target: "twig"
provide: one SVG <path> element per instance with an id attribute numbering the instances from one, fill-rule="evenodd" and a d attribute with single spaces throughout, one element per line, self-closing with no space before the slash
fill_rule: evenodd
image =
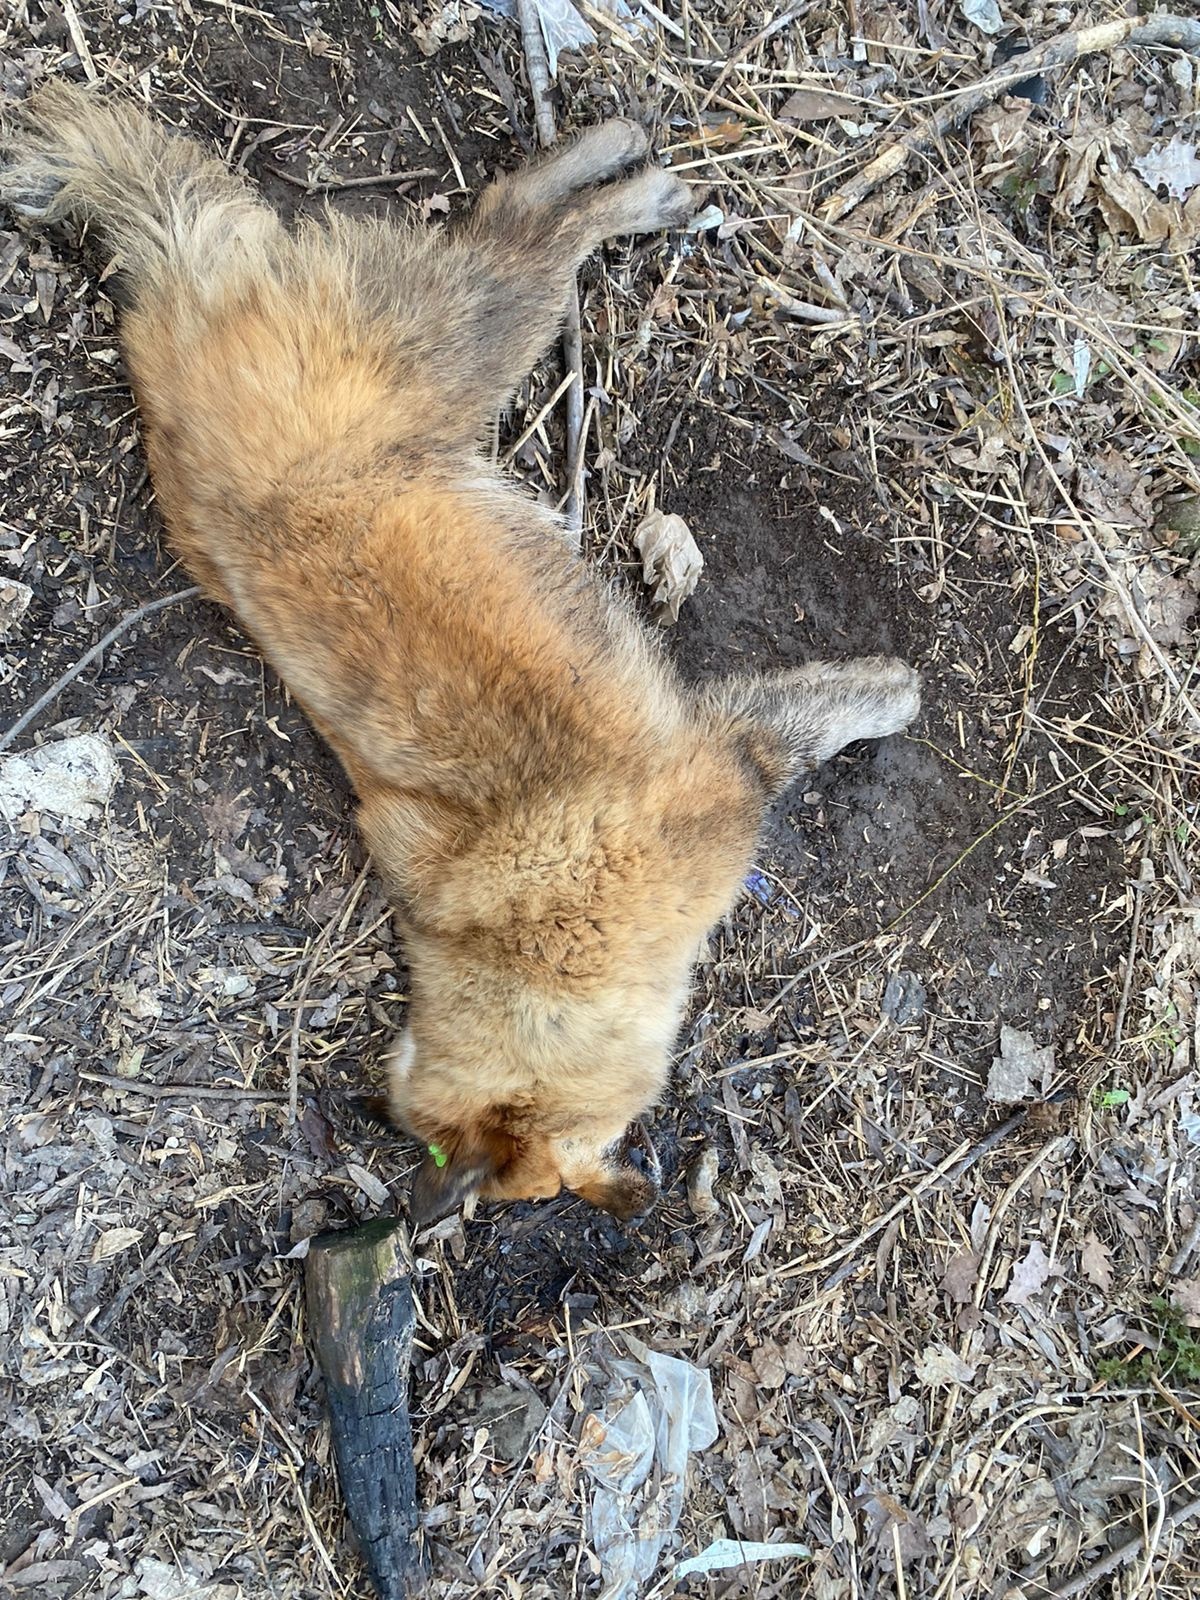
<path id="1" fill-rule="evenodd" d="M 1065 1583 L 1049 1592 L 1041 1585 L 1027 1591 L 1032 1598 L 1035 1592 L 1045 1600 L 1073 1600 L 1073 1597 L 1088 1593 L 1099 1580 L 1141 1553 L 1145 1541 L 1143 1535 L 1139 1533 L 1094 1564 L 1083 1569 Z M 1161 1525 L 1160 1537 L 1173 1532 L 1200 1513 L 1200 1496 L 1166 1515 Z"/>
<path id="2" fill-rule="evenodd" d="M 893 142 L 823 203 L 819 213 L 823 221 L 834 222 L 842 219 L 884 182 L 902 172 L 917 155 L 930 149 L 945 135 L 1010 88 L 1027 79 L 1092 54 L 1108 53 L 1123 45 L 1167 45 L 1200 54 L 1200 21 L 1165 14 L 1137 16 L 1068 32 L 1014 58 L 958 94 L 934 114 Z"/>
<path id="3" fill-rule="evenodd" d="M 1078 528 L 1121 606 L 1133 632 L 1140 635 L 1142 642 L 1161 670 L 1190 717 L 1194 728 L 1200 731 L 1200 710 L 1187 691 L 1132 598 L 1129 589 L 1117 572 L 1097 537 L 1091 523 L 1083 514 L 1049 455 L 1027 408 L 1003 318 L 1000 322 L 1001 344 L 1014 400 L 1028 435 L 1050 480 L 1060 496 L 1069 516 Z M 1195 28 L 1197 45 L 1200 50 L 1200 23 L 1187 25 Z"/>
<path id="4" fill-rule="evenodd" d="M 577 544 L 581 543 L 584 503 L 582 464 L 584 402 L 582 346 L 578 283 L 572 280 L 562 338 L 564 365 L 567 373 L 575 376 L 566 396 L 567 462 L 567 491 L 564 502 L 567 525 Z M 551 98 L 552 84 L 538 10 L 534 0 L 516 0 L 522 41 L 539 142 L 544 150 L 554 146 L 557 135 Z"/>
<path id="5" fill-rule="evenodd" d="M 86 76 L 91 83 L 97 81 L 99 75 L 90 51 L 80 18 L 73 0 L 61 0 L 61 8 L 74 49 Z"/>
<path id="6" fill-rule="evenodd" d="M 807 964 L 790 977 L 766 1004 L 767 1014 L 772 1014 L 784 999 L 807 977 L 823 969 L 835 961 L 859 953 L 874 944 L 874 936 L 869 936 L 851 944 L 828 953 Z"/>
<path id="7" fill-rule="evenodd" d="M 922 1180 L 887 1212 L 872 1223 L 849 1244 L 824 1261 L 824 1267 L 846 1256 L 850 1257 L 822 1283 L 822 1292 L 832 1289 L 851 1276 L 858 1266 L 857 1252 L 913 1203 L 931 1191 L 954 1182 L 1005 1139 L 1022 1126 L 1028 1114 L 1028 1108 L 1022 1108 L 963 1154 L 956 1152 Z"/>
<path id="8" fill-rule="evenodd" d="M 1137 960 L 1137 946 L 1142 912 L 1145 882 L 1139 881 L 1133 884 L 1134 903 L 1131 917 L 1130 938 L 1121 993 L 1113 1029 L 1111 1054 L 1115 1056 L 1123 1037 L 1124 1024 L 1131 992 L 1132 979 Z"/>
<path id="9" fill-rule="evenodd" d="M 767 278 L 761 276 L 758 280 L 758 288 L 775 308 L 787 315 L 800 320 L 825 324 L 845 323 L 854 320 L 853 314 L 844 309 L 825 307 L 797 299 L 781 286 Z"/>
<path id="10" fill-rule="evenodd" d="M 280 179 L 300 189 L 307 195 L 333 193 L 358 188 L 397 185 L 397 192 L 401 193 L 409 186 L 421 180 L 440 176 L 442 169 L 429 167 L 391 173 L 384 173 L 318 182 L 295 175 L 272 163 L 263 163 L 264 168 Z"/>
<path id="11" fill-rule="evenodd" d="M 128 629 L 155 612 L 201 595 L 202 589 L 197 585 L 144 604 L 120 620 L 70 668 L 55 681 L 39 698 L 0 738 L 0 751 L 5 750 L 40 714 L 83 670 Z"/>
<path id="12" fill-rule="evenodd" d="M 300 1035 L 308 991 L 319 958 L 328 942 L 336 924 L 347 919 L 352 912 L 368 876 L 371 864 L 369 858 L 361 869 L 344 905 L 339 907 L 320 931 L 304 973 L 294 1007 L 289 1043 L 289 1083 L 287 1096 L 290 1123 L 295 1123 L 298 1113 L 299 1062 L 300 1058 Z"/>
<path id="13" fill-rule="evenodd" d="M 772 37 L 795 21 L 806 8 L 806 0 L 795 1 L 744 44 L 738 47 L 725 61 L 716 79 L 700 103 L 700 111 L 706 110 L 738 65 Z"/>
<path id="14" fill-rule="evenodd" d="M 288 1098 L 284 1092 L 253 1088 L 227 1087 L 181 1083 L 160 1085 L 97 1072 L 79 1071 L 79 1079 L 155 1099 L 182 1098 L 222 1101 L 243 1100 L 255 1102 L 278 1102 Z"/>
<path id="15" fill-rule="evenodd" d="M 540 144 L 545 149 L 550 148 L 556 141 L 555 122 L 551 100 L 552 85 L 536 0 L 517 0 L 517 8 L 530 90 L 534 106 L 535 118 Z"/>
<path id="16" fill-rule="evenodd" d="M 567 450 L 568 488 L 564 510 L 567 525 L 578 547 L 582 541 L 583 501 L 582 461 L 584 403 L 584 386 L 582 340 L 578 283 L 574 281 L 571 287 L 562 339 L 564 360 L 568 373 L 574 377 L 566 396 Z"/>

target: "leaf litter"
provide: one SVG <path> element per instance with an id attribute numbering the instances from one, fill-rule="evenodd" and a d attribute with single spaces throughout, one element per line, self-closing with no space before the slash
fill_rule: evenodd
<path id="1" fill-rule="evenodd" d="M 1122 1390 L 1097 1365 L 1138 1350 L 1158 1295 L 1193 1317 L 1200 1233 L 1195 1174 L 1196 550 L 1161 518 L 1196 495 L 1196 114 L 1185 52 L 1139 47 L 1042 73 L 1046 105 L 998 100 L 828 225 L 818 207 L 891 136 L 982 78 L 993 43 L 952 4 L 843 17 L 807 7 L 770 21 L 724 1 L 636 26 L 584 9 L 601 45 L 559 57 L 561 126 L 654 107 L 663 154 L 706 188 L 709 224 L 677 239 L 618 242 L 584 279 L 586 548 L 613 572 L 640 564 L 633 532 L 654 507 L 685 520 L 706 566 L 671 635 L 689 672 L 895 648 L 921 665 L 927 710 L 914 734 L 806 779 L 770 828 L 756 869 L 774 893 L 748 897 L 709 943 L 673 1093 L 654 1130 L 679 1175 L 657 1217 L 629 1236 L 567 1201 L 449 1220 L 418 1247 L 423 1325 L 416 1407 L 423 1505 L 439 1600 L 490 1592 L 560 1600 L 564 1570 L 582 1595 L 604 1582 L 581 1476 L 587 1418 L 604 1414 L 594 1350 L 619 1351 L 624 1329 L 710 1375 L 718 1438 L 693 1454 L 656 1578 L 740 1540 L 754 1564 L 690 1572 L 692 1592 L 845 1600 L 874 1591 L 1106 1594 L 1127 1579 L 1188 1591 L 1196 1395 Z M 398 1206 L 412 1153 L 357 1121 L 352 1100 L 407 1004 L 382 891 L 364 878 L 342 778 L 248 645 L 212 607 L 147 620 L 68 686 L 15 754 L 83 736 L 107 741 L 122 780 L 86 819 L 23 803 L 3 848 L 3 1355 L 5 1586 L 15 1593 L 239 1597 L 362 1594 L 304 1335 L 297 1253 L 316 1232 Z M 372 10 L 212 7 L 74 16 L 92 69 L 211 138 L 289 211 L 312 212 L 308 173 L 360 180 L 438 166 L 437 178 L 333 195 L 349 209 L 452 219 L 533 125 L 516 33 L 452 4 Z M 169 586 L 107 300 L 70 250 L 0 231 L 6 443 L 2 555 L 6 726 L 119 616 Z M 501 428 L 531 489 L 561 499 L 566 456 L 553 355 L 524 386 Z M 74 65 L 76 34 L 21 6 L 3 21 L 3 88 Z M 973 1158 L 997 1123 L 988 1088 L 1002 1028 L 1026 1034 L 1073 1097 L 1045 1107 L 1046 1063 L 1026 1060 L 1018 1129 Z M 531 1402 L 517 1460 L 474 1420 L 500 1384 Z M 297 1013 L 301 1122 L 286 1116 L 289 1042 Z"/>

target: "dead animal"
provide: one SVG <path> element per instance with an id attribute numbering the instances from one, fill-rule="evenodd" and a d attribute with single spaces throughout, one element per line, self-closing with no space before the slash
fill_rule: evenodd
<path id="1" fill-rule="evenodd" d="M 702 936 L 736 898 L 767 806 L 793 779 L 853 741 L 901 731 L 919 709 L 917 676 L 901 661 L 879 656 L 685 686 L 626 604 L 580 561 L 558 521 L 485 463 L 478 446 L 497 410 L 556 335 L 576 266 L 608 237 L 678 227 L 690 214 L 687 185 L 647 160 L 647 136 L 633 121 L 610 120 L 487 189 L 467 221 L 443 231 L 333 217 L 290 234 L 241 177 L 131 104 L 58 82 L 42 88 L 9 119 L 0 194 L 25 216 L 80 224 L 103 243 L 121 308 L 124 358 L 140 406 L 151 473 L 173 548 L 209 594 L 231 607 L 342 761 L 356 792 L 361 830 L 394 902 L 412 976 L 408 1022 L 387 1059 L 390 1112 L 427 1150 L 411 1195 L 415 1218 L 428 1221 L 475 1193 L 492 1200 L 554 1196 L 564 1186 L 624 1219 L 642 1214 L 656 1198 L 655 1161 L 631 1157 L 627 1130 L 661 1095 Z"/>

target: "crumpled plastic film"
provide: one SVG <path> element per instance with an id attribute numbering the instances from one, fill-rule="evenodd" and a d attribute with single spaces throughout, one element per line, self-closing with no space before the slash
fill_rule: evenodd
<path id="1" fill-rule="evenodd" d="M 660 1558 L 680 1520 L 685 1499 L 688 1457 L 713 1445 L 719 1433 L 709 1373 L 684 1360 L 653 1351 L 631 1336 L 625 1337 L 630 1359 L 597 1353 L 592 1375 L 608 1380 L 605 1405 L 586 1419 L 579 1447 L 579 1461 L 594 1485 L 590 1513 L 591 1542 L 603 1570 L 604 1586 L 599 1600 L 637 1600 L 658 1569 Z"/>
<path id="2" fill-rule="evenodd" d="M 595 41 L 596 35 L 591 27 L 568 0 L 535 0 L 547 56 L 547 64 L 552 78 L 556 75 L 558 55 L 563 51 L 582 47 Z M 602 2 L 600 8 L 622 21 L 642 24 L 645 19 L 637 18 L 623 0 L 610 0 L 607 5 Z M 516 0 L 478 0 L 485 11 L 497 16 L 516 18 Z"/>

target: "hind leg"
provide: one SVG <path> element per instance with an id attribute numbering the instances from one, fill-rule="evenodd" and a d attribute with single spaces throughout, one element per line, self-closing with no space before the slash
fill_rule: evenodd
<path id="1" fill-rule="evenodd" d="M 639 125 L 627 119 L 615 118 L 589 128 L 551 152 L 533 160 L 514 173 L 498 177 L 483 194 L 473 214 L 476 223 L 512 205 L 539 210 L 557 204 L 576 191 L 606 181 L 646 157 L 649 147 L 648 137 Z"/>
<path id="2" fill-rule="evenodd" d="M 838 663 L 815 661 L 798 668 L 732 677 L 711 685 L 701 693 L 700 702 L 715 728 L 734 740 L 743 758 L 759 773 L 767 797 L 772 799 L 796 777 L 828 760 L 852 741 L 887 737 L 905 729 L 920 709 L 920 684 L 914 669 L 894 657 L 864 657 Z"/>
<path id="3" fill-rule="evenodd" d="M 444 377 L 456 392 L 453 401 L 463 440 L 475 438 L 550 344 L 561 323 L 574 273 L 582 261 L 605 240 L 622 235 L 653 232 L 681 225 L 692 212 L 688 186 L 669 171 L 650 167 L 627 179 L 598 188 L 586 187 L 639 159 L 646 147 L 640 128 L 620 121 L 590 131 L 563 153 L 493 185 L 464 227 L 446 241 L 440 262 L 443 292 L 455 293 L 451 304 L 447 293 Z M 461 387 L 454 381 L 456 373 L 467 380 Z"/>

